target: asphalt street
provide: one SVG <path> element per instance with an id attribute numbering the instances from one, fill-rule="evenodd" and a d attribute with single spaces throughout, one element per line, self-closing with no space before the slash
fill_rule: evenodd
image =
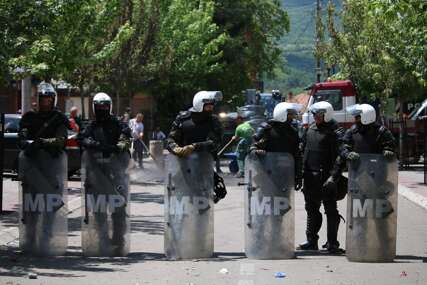
<path id="1" fill-rule="evenodd" d="M 0 284 L 104 284 L 183 284 L 237 284 L 242 285 L 275 284 L 388 284 L 427 284 L 427 210 L 399 195 L 398 209 L 397 256 L 394 263 L 359 263 L 349 262 L 344 255 L 332 255 L 316 252 L 297 252 L 294 260 L 253 260 L 245 258 L 244 249 L 244 214 L 243 199 L 246 189 L 236 185 L 240 180 L 226 174 L 224 178 L 228 187 L 228 196 L 215 206 L 215 257 L 207 259 L 184 261 L 168 261 L 163 254 L 163 203 L 164 185 L 162 180 L 164 173 L 152 164 L 146 162 L 144 170 L 133 169 L 131 192 L 131 253 L 126 258 L 89 258 L 81 256 L 80 237 L 82 209 L 79 196 L 80 182 L 70 182 L 69 217 L 69 248 L 66 256 L 45 258 L 31 257 L 20 254 L 17 247 L 17 218 L 14 214 L 1 217 L 0 238 Z M 295 244 L 305 240 L 305 213 L 302 193 L 298 192 L 295 197 Z M 339 239 L 341 246 L 345 246 L 345 224 L 340 224 Z M 346 209 L 346 199 L 339 202 L 339 210 L 345 217 Z M 325 223 L 321 231 L 320 244 L 326 240 Z M 279 271 L 285 274 L 284 278 L 274 277 Z"/>

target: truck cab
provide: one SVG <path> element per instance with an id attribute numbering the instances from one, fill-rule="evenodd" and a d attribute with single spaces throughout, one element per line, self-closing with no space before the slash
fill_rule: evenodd
<path id="1" fill-rule="evenodd" d="M 337 80 L 339 81 L 324 82 L 313 84 L 310 90 L 310 98 L 307 107 L 307 111 L 302 115 L 303 126 L 307 127 L 314 121 L 313 116 L 308 110 L 310 106 L 317 102 L 326 101 L 332 105 L 334 110 L 334 118 L 341 127 L 349 128 L 353 124 L 354 120 L 352 116 L 346 112 L 346 107 L 356 104 L 356 95 L 354 87 L 350 80 Z"/>

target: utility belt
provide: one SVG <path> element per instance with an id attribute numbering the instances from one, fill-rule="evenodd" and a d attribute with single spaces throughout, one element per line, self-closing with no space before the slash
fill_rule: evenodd
<path id="1" fill-rule="evenodd" d="M 320 187 L 329 177 L 331 175 L 330 172 L 323 169 L 315 170 L 306 169 L 305 168 L 303 178 L 304 176 L 304 182 L 307 186 Z"/>

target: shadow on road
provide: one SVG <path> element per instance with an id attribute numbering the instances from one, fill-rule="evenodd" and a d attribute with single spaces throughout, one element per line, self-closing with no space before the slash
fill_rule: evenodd
<path id="1" fill-rule="evenodd" d="M 164 233 L 164 227 L 163 216 L 133 216 L 131 220 L 131 231 L 132 233 L 137 232 L 142 232 L 147 233 L 151 235 L 163 235 Z"/>
<path id="2" fill-rule="evenodd" d="M 163 204 L 164 202 L 164 195 L 148 193 L 149 192 L 140 192 L 138 193 L 131 193 L 131 197 L 130 198 L 133 203 L 152 203 Z"/>
<path id="3" fill-rule="evenodd" d="M 30 273 L 36 273 L 40 276 L 51 277 L 85 277 L 84 272 L 106 272 L 125 271 L 123 267 L 118 267 L 118 265 L 125 265 L 136 262 L 141 262 L 142 260 L 131 258 L 113 258 L 109 257 L 103 258 L 94 258 L 82 257 L 80 253 L 69 252 L 66 256 L 56 257 L 30 257 L 20 253 L 15 253 L 17 249 L 16 248 L 0 249 L 0 276 L 21 277 L 26 276 Z M 45 270 L 49 270 L 49 272 L 45 272 Z M 50 272 L 54 270 L 56 272 Z"/>
<path id="4" fill-rule="evenodd" d="M 404 263 L 417 262 L 422 261 L 423 263 L 427 263 L 427 256 L 422 256 L 404 255 L 397 255 L 394 262 L 397 263 Z"/>

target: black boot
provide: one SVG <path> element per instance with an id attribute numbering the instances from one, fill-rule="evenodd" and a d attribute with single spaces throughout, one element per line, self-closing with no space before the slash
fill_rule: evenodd
<path id="1" fill-rule="evenodd" d="M 327 215 L 327 242 L 322 247 L 326 249 L 328 252 L 333 253 L 338 253 L 342 250 L 339 247 L 340 245 L 338 241 L 337 242 L 337 238 L 338 228 L 339 230 L 340 217 L 338 213 L 334 211 L 333 214 L 331 214 Z"/>
<path id="2" fill-rule="evenodd" d="M 298 250 L 318 250 L 318 241 L 316 240 L 309 240 L 308 238 L 308 240 L 304 242 L 297 247 Z"/>
<path id="3" fill-rule="evenodd" d="M 297 247 L 298 250 L 318 250 L 318 237 L 319 239 L 318 233 L 321 227 L 322 221 L 322 214 L 319 212 L 314 211 L 312 212 L 308 212 L 307 219 L 307 226 L 306 231 L 307 241 L 304 242 Z"/>

